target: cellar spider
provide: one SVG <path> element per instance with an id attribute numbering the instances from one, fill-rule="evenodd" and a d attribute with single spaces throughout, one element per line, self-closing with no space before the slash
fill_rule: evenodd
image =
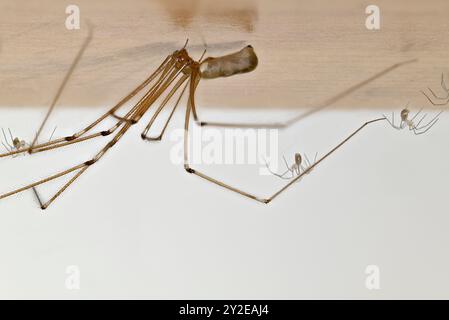
<path id="1" fill-rule="evenodd" d="M 87 126 L 71 135 L 49 141 L 45 143 L 36 143 L 29 147 L 0 154 L 0 158 L 25 152 L 38 153 L 72 145 L 97 138 L 113 136 L 94 156 L 83 162 L 57 173 L 7 193 L 0 195 L 0 200 L 32 188 L 38 197 L 42 209 L 46 209 L 85 172 L 103 158 L 106 153 L 121 140 L 131 127 L 138 123 L 160 97 L 162 100 L 141 134 L 142 139 L 150 141 L 161 140 L 166 129 L 184 93 L 188 93 L 184 124 L 184 167 L 187 172 L 229 190 L 262 203 L 269 203 L 338 149 L 361 130 L 369 125 L 385 120 L 385 116 L 365 123 L 304 171 L 293 178 L 280 189 L 268 197 L 260 197 L 236 187 L 230 185 L 191 167 L 189 156 L 189 134 L 190 122 L 192 115 L 195 122 L 200 125 L 230 125 L 202 121 L 198 118 L 195 100 L 195 93 L 200 81 L 204 79 L 212 79 L 232 76 L 253 71 L 258 63 L 258 59 L 252 46 L 247 46 L 235 53 L 219 57 L 209 57 L 203 60 L 206 50 L 198 61 L 190 57 L 186 48 L 188 40 L 185 45 L 168 56 L 153 73 L 132 91 L 115 105 Z M 401 66 L 416 61 L 412 60 L 396 64 L 365 80 L 328 100 L 317 109 L 325 107 L 343 98 L 372 81 Z M 41 185 L 67 175 L 71 173 L 75 174 L 45 202 L 41 201 L 35 188 Z M 160 113 L 178 92 L 176 100 L 160 133 L 154 137 L 149 135 L 150 129 Z M 298 116 L 284 123 L 258 125 L 260 126 L 284 128 L 299 120 Z M 144 94 L 129 110 L 123 110 L 127 103 L 140 92 L 145 89 Z M 93 130 L 107 119 L 114 119 L 116 123 L 105 130 Z M 234 126 L 246 126 L 243 124 L 234 124 Z"/>
<path id="2" fill-rule="evenodd" d="M 392 113 L 391 120 L 384 115 L 385 118 L 392 127 L 398 130 L 403 130 L 401 129 L 407 128 L 411 131 L 413 131 L 415 135 L 420 135 L 425 133 L 431 129 L 439 120 L 439 116 L 441 115 L 443 111 L 440 111 L 435 117 L 423 124 L 423 122 L 426 118 L 428 114 L 423 114 L 417 121 L 417 117 L 423 112 L 421 108 L 415 115 L 410 118 L 410 112 L 408 106 L 402 110 L 400 114 L 400 120 L 399 125 L 396 125 L 395 122 L 394 112 Z"/>
<path id="3" fill-rule="evenodd" d="M 307 154 L 304 153 L 304 160 L 300 153 L 295 153 L 294 158 L 294 164 L 289 165 L 284 155 L 283 160 L 287 170 L 280 174 L 275 172 L 271 170 L 268 163 L 266 161 L 266 167 L 271 174 L 282 179 L 291 179 L 299 175 L 304 172 L 310 173 L 310 170 L 308 170 L 312 165 L 316 163 L 318 153 L 316 153 L 314 159 L 313 163 L 308 159 Z"/>
<path id="4" fill-rule="evenodd" d="M 11 153 L 13 158 L 14 158 L 20 155 L 20 153 L 25 156 L 25 152 L 20 152 L 29 150 L 32 145 L 32 144 L 28 143 L 24 140 L 23 140 L 18 137 L 14 137 L 10 128 L 8 128 L 8 135 L 6 134 L 4 129 L 2 127 L 2 133 L 4 140 L 2 144 L 9 154 L 10 153 Z M 57 128 L 58 127 L 55 127 L 49 139 L 50 142 L 52 138 Z M 25 149 L 26 147 L 26 150 L 22 150 Z M 34 141 L 37 142 L 37 140 Z"/>
<path id="5" fill-rule="evenodd" d="M 440 116 L 443 111 L 439 112 L 434 118 L 425 124 L 421 124 L 428 114 L 424 114 L 417 123 L 413 122 L 422 111 L 422 109 L 417 112 L 411 119 L 409 117 L 410 111 L 406 108 L 401 111 L 401 121 L 399 125 L 395 125 L 394 112 L 392 114 L 392 120 L 388 119 L 384 114 L 382 118 L 377 119 L 378 121 L 385 120 L 394 128 L 398 130 L 401 130 L 407 127 L 417 135 L 423 134 L 430 130 L 438 121 Z M 294 164 L 289 165 L 284 155 L 283 159 L 286 169 L 283 173 L 273 172 L 266 161 L 266 167 L 271 174 L 279 178 L 287 180 L 300 176 L 303 176 L 310 173 L 317 163 L 317 157 L 318 153 L 315 154 L 314 161 L 312 162 L 308 159 L 307 154 L 304 154 L 304 160 L 300 153 L 295 153 L 294 158 Z"/>
<path id="6" fill-rule="evenodd" d="M 2 132 L 4 140 L 3 142 L 2 140 L 2 144 L 9 154 L 10 153 L 15 151 L 19 151 L 28 146 L 30 145 L 25 142 L 25 141 L 17 137 L 13 137 L 13 135 L 10 129 L 8 127 L 8 130 L 9 136 L 7 136 L 4 129 L 2 127 Z M 20 154 L 15 154 L 11 157 L 16 157 Z"/>

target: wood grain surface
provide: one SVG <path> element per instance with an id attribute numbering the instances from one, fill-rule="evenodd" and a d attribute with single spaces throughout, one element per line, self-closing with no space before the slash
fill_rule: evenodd
<path id="1" fill-rule="evenodd" d="M 406 65 L 389 72 L 334 105 L 340 108 L 397 108 L 410 101 L 417 104 L 426 103 L 419 91 L 429 86 L 438 89 L 441 73 L 447 71 L 449 64 L 449 2 L 445 0 L 379 0 L 374 1 L 351 0 L 344 1 L 324 0 L 307 1 L 297 0 L 260 1 L 246 0 L 235 1 L 165 0 L 79 0 L 75 1 L 49 0 L 30 1 L 24 0 L 1 0 L 0 8 L 0 106 L 48 106 L 89 31 L 87 20 L 92 24 L 93 37 L 60 99 L 58 106 L 105 107 L 125 95 L 142 80 L 170 53 L 184 44 L 186 38 L 190 39 L 188 51 L 197 59 L 207 44 L 208 55 L 220 55 L 237 50 L 247 44 L 253 45 L 259 57 L 259 66 L 253 73 L 224 79 L 203 81 L 198 91 L 198 103 L 203 107 L 270 108 L 300 108 L 314 106 L 396 63 L 412 59 L 419 59 L 416 63 Z M 371 31 L 365 27 L 365 8 L 371 4 L 379 5 L 381 12 L 381 30 Z M 81 8 L 81 30 L 69 30 L 65 29 L 66 6 L 74 3 Z"/>

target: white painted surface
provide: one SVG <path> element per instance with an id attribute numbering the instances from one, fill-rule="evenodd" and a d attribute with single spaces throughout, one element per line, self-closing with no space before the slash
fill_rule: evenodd
<path id="1" fill-rule="evenodd" d="M 304 180 L 267 206 L 256 203 L 187 174 L 180 165 L 174 166 L 168 157 L 173 143 L 167 139 L 157 144 L 144 143 L 139 137 L 143 122 L 132 129 L 116 147 L 94 166 L 45 213 L 38 208 L 31 191 L 0 201 L 0 298 L 7 298 L 249 298 L 449 298 L 449 284 L 447 184 L 449 178 L 448 117 L 444 114 L 439 123 L 429 134 L 417 137 L 407 132 L 398 132 L 380 123 L 368 128 L 340 151 L 324 162 Z M 280 150 L 288 155 L 295 151 L 325 152 L 365 121 L 378 116 L 378 111 L 366 112 L 324 112 L 311 117 L 280 134 Z M 88 159 L 101 144 L 88 147 L 76 147 L 57 152 L 13 159 L 0 159 L 1 192 Z M 268 195 L 284 183 L 275 178 L 258 176 L 258 166 L 206 166 L 208 173 L 261 195 Z M 30 139 L 44 110 L 34 109 L 1 109 L 1 126 L 13 128 L 15 134 Z M 99 111 L 83 109 L 60 110 L 53 121 L 59 125 L 57 135 L 68 133 L 96 117 Z M 365 267 L 376 264 L 380 269 L 380 290 L 368 290 L 365 286 Z M 76 265 L 80 271 L 80 290 L 66 290 L 66 267 Z M 267 119 L 269 114 L 224 113 L 234 119 Z M 207 110 L 201 116 L 206 119 L 219 119 L 223 113 Z M 176 114 L 175 127 L 181 127 L 183 114 Z M 71 126 L 61 126 L 66 119 Z"/>

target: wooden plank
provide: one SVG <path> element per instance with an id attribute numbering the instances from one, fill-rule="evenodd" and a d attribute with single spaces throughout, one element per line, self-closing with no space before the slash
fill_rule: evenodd
<path id="1" fill-rule="evenodd" d="M 371 32 L 365 28 L 365 8 L 372 2 L 359 0 L 338 1 L 326 0 L 305 1 L 295 0 L 261 1 L 245 0 L 235 1 L 127 0 L 78 0 L 82 22 L 80 31 L 65 29 L 66 8 L 72 1 L 50 0 L 31 1 L 21 0 L 3 0 L 0 4 L 0 106 L 44 106 L 48 105 L 88 32 L 86 21 L 90 20 L 94 27 L 94 37 L 68 84 L 58 105 L 65 106 L 103 106 L 112 103 L 124 95 L 156 67 L 167 54 L 184 44 L 186 37 L 190 39 L 189 50 L 194 57 L 199 57 L 205 42 L 209 48 L 208 55 L 219 55 L 237 50 L 246 44 L 253 44 L 261 62 L 254 73 L 236 77 L 203 82 L 198 92 L 198 100 L 201 107 L 274 108 L 301 108 L 315 105 L 397 62 L 418 58 L 418 62 L 393 71 L 336 104 L 337 107 L 382 108 L 399 107 L 409 101 L 419 104 L 426 103 L 418 91 L 430 85 L 437 88 L 441 71 L 447 71 L 449 63 L 447 48 L 449 48 L 448 25 L 449 2 L 445 0 L 379 0 L 375 2 L 381 8 L 381 30 Z"/>

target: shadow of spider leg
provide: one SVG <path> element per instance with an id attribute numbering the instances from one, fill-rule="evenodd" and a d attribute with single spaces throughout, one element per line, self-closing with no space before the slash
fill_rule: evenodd
<path id="1" fill-rule="evenodd" d="M 430 87 L 427 88 L 430 93 L 431 97 L 423 91 L 421 91 L 423 95 L 427 98 L 432 105 L 437 106 L 444 106 L 448 104 L 449 102 L 449 90 L 446 85 L 444 77 L 444 73 L 442 73 L 441 78 L 441 84 L 440 84 L 442 89 L 445 93 L 446 94 L 442 96 L 438 96 Z M 433 100 L 437 100 L 441 102 L 436 102 Z"/>
<path id="2" fill-rule="evenodd" d="M 395 122 L 394 112 L 393 112 L 390 120 L 386 115 L 383 115 L 387 121 L 393 128 L 397 130 L 401 130 L 407 127 L 411 131 L 413 131 L 415 135 L 419 135 L 423 134 L 427 132 L 439 121 L 439 117 L 443 111 L 440 111 L 436 116 L 429 120 L 425 121 L 427 117 L 427 113 L 423 114 L 421 109 L 416 113 L 412 117 L 409 108 L 408 110 L 408 105 L 400 112 L 400 121 L 398 126 Z"/>

